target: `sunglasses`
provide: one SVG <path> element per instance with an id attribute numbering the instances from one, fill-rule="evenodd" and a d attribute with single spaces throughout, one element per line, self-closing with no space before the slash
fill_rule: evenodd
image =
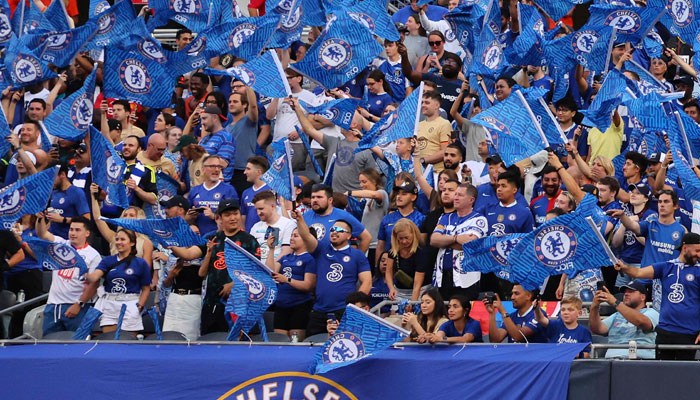
<path id="1" fill-rule="evenodd" d="M 428 42 L 430 46 L 437 46 L 443 43 L 442 41 L 430 41 Z"/>
<path id="2" fill-rule="evenodd" d="M 330 232 L 341 233 L 349 233 L 349 231 L 340 227 L 337 227 L 335 226 L 330 229 Z"/>

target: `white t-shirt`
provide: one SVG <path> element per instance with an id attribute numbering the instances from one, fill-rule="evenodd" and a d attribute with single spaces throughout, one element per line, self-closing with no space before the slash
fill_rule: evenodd
<path id="1" fill-rule="evenodd" d="M 294 126 L 301 126 L 295 111 L 291 107 L 288 102 L 283 101 L 281 98 L 278 103 L 274 126 L 273 141 L 278 141 L 286 137 L 291 133 L 296 131 Z M 299 93 L 292 93 L 292 97 L 310 104 L 311 106 L 316 106 L 316 96 L 308 90 L 302 89 Z M 291 143 L 302 143 L 300 139 L 295 141 L 291 141 Z"/>
<path id="2" fill-rule="evenodd" d="M 472 185 L 476 187 L 486 183 L 490 183 L 490 177 L 488 173 L 488 165 L 483 162 L 475 161 L 466 161 L 466 164 L 472 172 Z M 458 169 L 460 178 L 461 180 L 461 173 L 462 169 L 460 164 L 460 168 Z"/>
<path id="3" fill-rule="evenodd" d="M 281 254 L 282 246 L 290 244 L 291 235 L 296 226 L 296 222 L 289 218 L 285 217 L 281 217 L 276 223 L 271 225 L 272 227 L 281 229 L 275 248 L 274 256 L 275 260 Z M 269 225 L 266 222 L 260 221 L 253 225 L 249 233 L 254 236 L 260 245 L 261 253 L 260 259 L 264 264 L 270 251 L 265 238 L 265 234 Z"/>
<path id="4" fill-rule="evenodd" d="M 51 272 L 53 275 L 47 304 L 71 304 L 79 301 L 81 295 L 85 287 L 86 281 L 85 275 L 80 276 L 78 267 L 66 269 Z M 77 249 L 78 254 L 84 259 L 88 267 L 89 274 L 94 271 L 102 259 L 101 255 L 88 244 L 85 248 Z M 70 241 L 55 235 L 54 242 L 70 245 Z"/>

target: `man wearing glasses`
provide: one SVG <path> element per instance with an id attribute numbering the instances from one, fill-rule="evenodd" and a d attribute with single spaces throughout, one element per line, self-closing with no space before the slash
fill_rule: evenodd
<path id="1" fill-rule="evenodd" d="M 370 268 L 369 263 L 363 252 L 350 246 L 349 242 L 352 236 L 352 228 L 350 223 L 341 219 L 336 220 L 330 229 L 330 242 L 318 241 L 310 231 L 301 213 L 293 211 L 292 216 L 297 222 L 297 229 L 308 250 L 317 262 L 317 268 L 316 301 L 310 314 L 306 337 L 316 334 L 327 332 L 326 327 L 329 313 L 334 315 L 335 319 L 340 320 L 345 308 L 345 299 L 348 294 L 356 291 L 357 281 L 360 281 L 359 291 L 369 294 L 372 285 Z"/>
<path id="2" fill-rule="evenodd" d="M 187 212 L 185 219 L 191 224 L 196 224 L 203 235 L 217 230 L 217 226 L 215 220 L 218 207 L 220 201 L 227 199 L 240 200 L 236 191 L 230 184 L 221 181 L 221 172 L 225 162 L 218 156 L 211 155 L 204 158 L 202 171 L 204 180 L 202 184 L 194 187 L 190 191 L 188 198 L 189 203 L 193 206 Z"/>

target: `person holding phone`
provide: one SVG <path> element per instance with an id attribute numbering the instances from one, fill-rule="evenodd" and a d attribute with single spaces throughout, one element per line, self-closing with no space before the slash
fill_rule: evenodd
<path id="1" fill-rule="evenodd" d="M 536 318 L 534 310 L 534 304 L 537 299 L 537 291 L 533 291 L 525 290 L 520 284 L 515 284 L 512 289 L 511 294 L 511 300 L 515 311 L 508 313 L 502 303 L 497 293 L 494 299 L 486 298 L 483 301 L 486 309 L 489 314 L 489 341 L 493 343 L 498 343 L 507 338 L 509 343 L 518 342 L 541 343 L 547 343 L 548 340 L 543 328 Z M 496 311 L 502 315 L 502 321 L 496 321 Z M 542 311 L 545 317 L 547 316 L 546 312 Z"/>
<path id="2" fill-rule="evenodd" d="M 188 223 L 196 224 L 202 234 L 206 234 L 217 230 L 217 226 L 215 221 L 217 209 L 220 201 L 228 199 L 239 200 L 238 194 L 233 186 L 221 180 L 221 174 L 226 162 L 216 155 L 209 155 L 204 158 L 202 165 L 203 179 L 203 184 L 193 187 L 190 191 L 188 199 L 193 208 L 187 211 L 185 219 Z"/>
<path id="3" fill-rule="evenodd" d="M 271 190 L 268 190 L 257 193 L 252 200 L 258 216 L 261 219 L 251 227 L 249 233 L 254 236 L 260 245 L 261 251 L 261 261 L 265 262 L 271 256 L 276 260 L 285 255 L 293 253 L 290 247 L 290 242 L 292 233 L 296 227 L 296 222 L 289 218 L 281 216 L 277 209 L 277 197 Z M 270 236 L 274 239 L 272 248 L 268 245 Z"/>

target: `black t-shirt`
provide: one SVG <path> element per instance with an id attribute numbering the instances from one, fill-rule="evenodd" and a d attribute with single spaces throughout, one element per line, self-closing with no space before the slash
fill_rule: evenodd
<path id="1" fill-rule="evenodd" d="M 435 83 L 442 99 L 440 107 L 446 112 L 450 121 L 452 121 L 452 118 L 450 114 L 450 110 L 460 93 L 463 81 L 459 79 L 453 81 L 447 80 L 441 76 L 430 73 L 423 73 L 422 80 L 427 80 Z"/>
<path id="2" fill-rule="evenodd" d="M 156 181 L 156 176 L 155 171 L 151 166 L 144 165 L 145 169 L 144 173 L 140 180 L 138 185 L 143 191 L 157 195 L 158 191 Z M 131 201 L 131 205 L 143 208 L 144 204 L 143 200 L 137 195 L 133 194 Z M 137 164 L 133 164 L 127 165 L 127 174 L 125 174 L 125 180 L 128 180 Z"/>
<path id="3" fill-rule="evenodd" d="M 394 265 L 397 270 L 401 270 L 409 276 L 415 278 L 415 273 L 417 272 L 426 273 L 426 270 L 431 271 L 432 270 L 429 266 L 427 259 L 428 254 L 425 248 L 421 246 L 419 246 L 416 252 L 408 258 L 401 257 L 400 255 L 394 259 Z M 402 287 L 401 283 L 397 279 L 397 287 L 401 289 L 412 289 L 412 287 Z M 424 279 L 424 284 L 428 283 Z"/>
<path id="4" fill-rule="evenodd" d="M 172 286 L 173 290 L 181 289 L 188 290 L 194 290 L 201 289 L 202 285 L 203 278 L 199 277 L 198 273 L 200 266 L 198 265 L 185 265 L 180 271 L 178 275 L 175 278 Z"/>
<path id="5" fill-rule="evenodd" d="M 13 232 L 6 230 L 0 230 L 0 255 L 3 259 L 8 258 L 15 254 L 21 249 L 21 245 L 17 240 Z"/>

